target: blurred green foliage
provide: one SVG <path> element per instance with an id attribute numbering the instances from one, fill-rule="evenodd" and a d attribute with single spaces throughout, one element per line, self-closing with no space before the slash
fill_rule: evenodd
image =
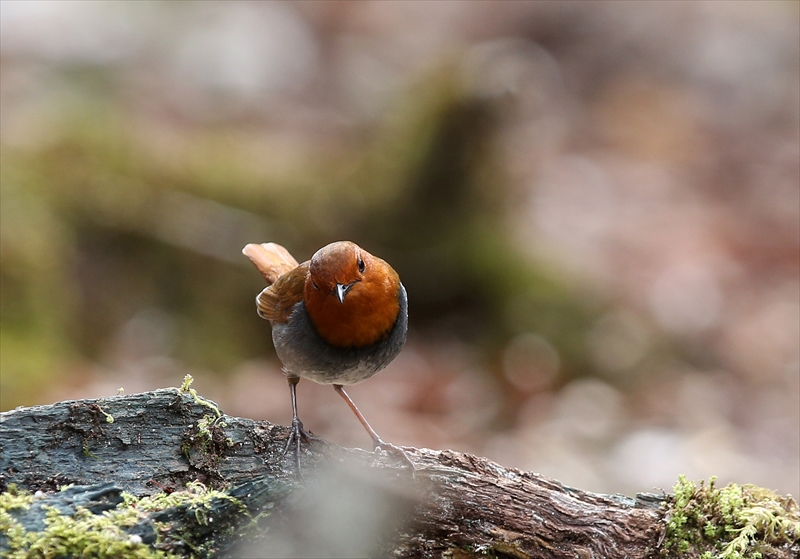
<path id="1" fill-rule="evenodd" d="M 0 408 L 35 402 L 49 374 L 62 375 L 76 359 L 104 360 L 122 326 L 143 310 L 156 309 L 170 320 L 173 341 L 164 351 L 190 365 L 224 373 L 243 360 L 270 352 L 269 329 L 254 313 L 253 298 L 264 285 L 239 250 L 247 242 L 275 241 L 287 246 L 301 261 L 328 242 L 350 238 L 395 266 L 409 291 L 412 331 L 423 331 L 439 340 L 454 336 L 482 347 L 489 370 L 500 371 L 496 357 L 513 334 L 532 331 L 547 338 L 560 353 L 563 379 L 590 371 L 584 336 L 600 310 L 562 277 L 519 256 L 509 243 L 505 222 L 510 189 L 494 138 L 504 116 L 501 100 L 470 95 L 454 68 L 437 68 L 406 93 L 378 130 L 366 130 L 367 144 L 333 150 L 305 150 L 287 158 L 258 143 L 257 134 L 226 125 L 153 127 L 116 106 L 84 103 L 65 105 L 43 141 L 31 146 L 2 146 L 2 387 Z"/>

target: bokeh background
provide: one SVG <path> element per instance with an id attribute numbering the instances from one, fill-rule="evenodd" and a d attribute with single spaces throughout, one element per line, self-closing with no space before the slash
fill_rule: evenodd
<path id="1" fill-rule="evenodd" d="M 797 496 L 800 489 L 800 15 L 797 2 L 63 2 L 1 3 L 2 249 L 0 408 L 176 386 L 190 372 L 200 393 L 218 402 L 227 413 L 288 424 L 289 393 L 272 348 L 269 326 L 255 314 L 254 299 L 264 282 L 240 251 L 247 242 L 279 241 L 302 260 L 330 241 L 350 238 L 394 265 L 410 293 L 410 342 L 390 368 L 350 392 L 382 437 L 398 444 L 469 451 L 600 493 L 669 490 L 679 474 L 764 485 Z M 366 447 L 370 440 L 332 389 L 304 382 L 299 387 L 301 417 L 309 429 L 340 444 Z"/>

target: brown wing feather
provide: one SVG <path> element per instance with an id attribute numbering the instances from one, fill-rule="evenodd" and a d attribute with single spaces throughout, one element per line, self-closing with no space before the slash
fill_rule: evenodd
<path id="1" fill-rule="evenodd" d="M 298 267 L 298 263 L 294 257 L 282 246 L 275 243 L 268 243 L 256 244 L 252 243 L 245 246 L 242 252 L 249 258 L 270 285 L 274 283 L 283 275 Z"/>
<path id="2" fill-rule="evenodd" d="M 258 296 L 256 300 L 259 315 L 272 322 L 283 323 L 287 322 L 295 304 L 303 300 L 305 283 L 311 261 L 307 261 L 281 276 L 270 286 L 264 289 Z"/>

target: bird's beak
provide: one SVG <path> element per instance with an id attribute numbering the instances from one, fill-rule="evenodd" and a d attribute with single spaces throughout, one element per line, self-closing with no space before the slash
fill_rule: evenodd
<path id="1" fill-rule="evenodd" d="M 354 284 L 355 282 L 349 284 L 345 284 L 337 283 L 335 288 L 335 292 L 338 299 L 340 303 L 344 303 L 345 297 Z"/>

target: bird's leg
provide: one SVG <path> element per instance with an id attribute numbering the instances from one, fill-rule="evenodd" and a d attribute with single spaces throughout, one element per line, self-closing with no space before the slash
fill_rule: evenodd
<path id="1" fill-rule="evenodd" d="M 333 386 L 336 391 L 345 401 L 372 438 L 374 450 L 383 449 L 390 449 L 400 454 L 410 467 L 413 475 L 416 469 L 413 463 L 403 449 L 393 444 L 383 441 L 370 425 L 352 400 L 344 390 L 342 385 L 333 384 Z"/>
<path id="2" fill-rule="evenodd" d="M 289 376 L 287 379 L 290 388 L 293 417 L 290 431 L 285 448 L 282 453 L 282 457 L 285 457 L 292 443 L 295 442 L 295 461 L 298 474 L 300 473 L 300 444 L 301 440 L 307 443 L 313 440 L 316 441 L 322 440 L 310 434 L 305 430 L 303 425 L 298 416 L 297 409 L 296 387 L 300 379 L 297 377 Z"/>

